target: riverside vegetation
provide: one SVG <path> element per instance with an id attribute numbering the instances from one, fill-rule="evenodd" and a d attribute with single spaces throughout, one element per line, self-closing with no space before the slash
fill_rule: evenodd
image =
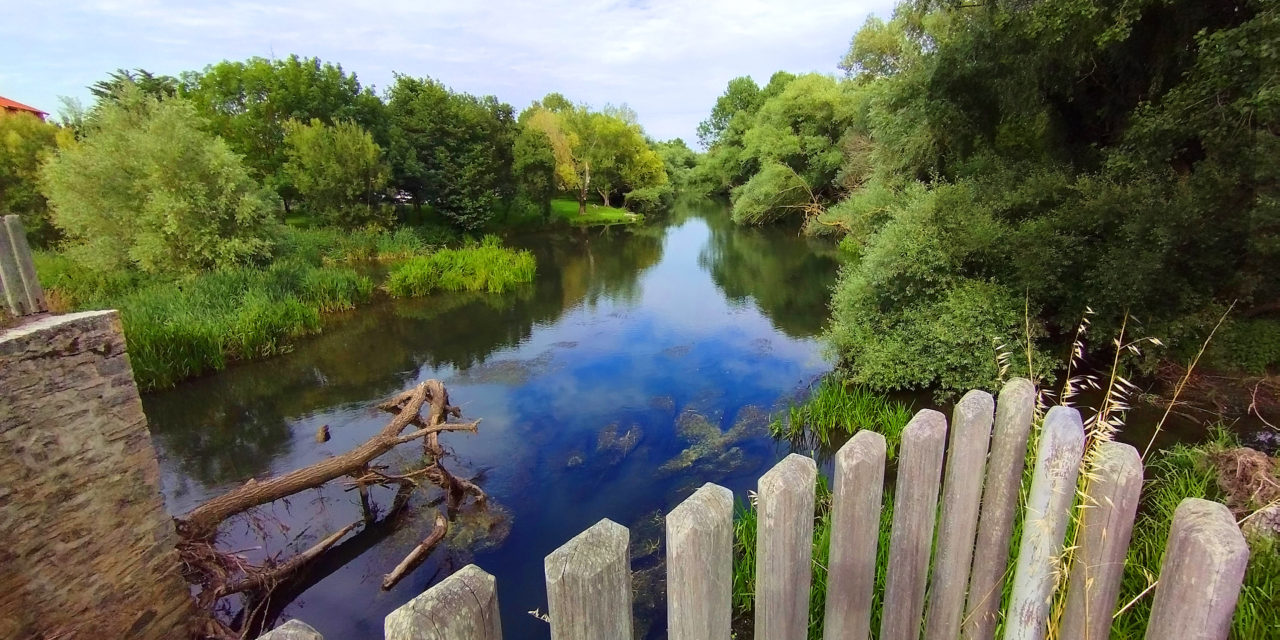
<path id="1" fill-rule="evenodd" d="M 519 114 L 496 98 L 457 93 L 430 79 L 399 76 L 383 99 L 337 65 L 292 56 L 282 60 L 223 62 L 175 77 L 119 70 L 91 88 L 98 100 L 88 111 L 69 103 L 60 127 L 24 114 L 0 119 L 0 137 L 7 151 L 0 160 L 0 206 L 21 216 L 37 254 L 38 270 L 59 311 L 112 307 L 120 309 L 140 388 L 155 389 L 242 360 L 284 353 L 302 336 L 322 330 L 321 314 L 349 310 L 369 300 L 379 288 L 362 262 L 394 262 L 384 289 L 398 297 L 462 291 L 500 293 L 532 280 L 535 266 L 531 253 L 506 249 L 494 235 L 476 243 L 472 235 L 508 226 L 630 224 L 670 203 L 673 193 L 666 169 L 673 150 L 691 153 L 682 141 L 660 147 L 645 137 L 634 112 L 624 106 L 595 110 L 552 93 Z M 635 212 L 610 206 L 611 200 L 623 203 Z"/>

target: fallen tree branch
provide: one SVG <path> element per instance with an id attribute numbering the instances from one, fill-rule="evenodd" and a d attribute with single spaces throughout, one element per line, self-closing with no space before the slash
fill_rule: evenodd
<path id="1" fill-rule="evenodd" d="M 292 557 L 287 561 L 268 570 L 247 573 L 247 577 L 237 582 L 225 585 L 216 591 L 215 599 L 236 593 L 263 590 L 283 580 L 319 556 L 361 524 L 357 522 L 349 525 L 332 534 L 306 550 Z"/>
<path id="2" fill-rule="evenodd" d="M 431 533 L 420 543 L 389 573 L 384 575 L 381 586 L 384 591 L 392 588 L 406 575 L 418 566 L 438 543 L 444 538 L 448 529 L 448 521 L 442 513 L 437 512 L 434 527 Z"/>
<path id="3" fill-rule="evenodd" d="M 424 436 L 430 438 L 442 431 L 476 431 L 476 423 L 453 425 L 446 423 L 447 415 L 460 413 L 457 408 L 447 406 L 447 394 L 442 383 L 437 380 L 428 380 L 381 406 L 385 409 L 391 406 L 398 407 L 398 413 L 380 432 L 355 449 L 283 475 L 263 480 L 250 480 L 243 485 L 201 504 L 177 521 L 179 533 L 189 540 L 211 540 L 225 519 L 253 508 L 323 484 L 337 478 L 358 473 L 372 461 L 402 443 Z M 420 412 L 425 402 L 430 402 L 429 417 L 424 425 Z M 402 438 L 401 433 L 411 425 L 420 425 L 419 431 Z"/>

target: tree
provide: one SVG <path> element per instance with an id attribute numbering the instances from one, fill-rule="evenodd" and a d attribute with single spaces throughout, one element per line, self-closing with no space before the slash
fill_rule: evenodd
<path id="1" fill-rule="evenodd" d="M 513 146 L 513 171 L 517 179 L 521 193 L 537 206 L 544 218 L 549 219 L 551 214 L 551 199 L 556 191 L 556 160 L 547 132 L 523 123 L 520 127 Z"/>
<path id="2" fill-rule="evenodd" d="M 206 132 L 193 104 L 181 99 L 157 100 L 131 87 L 93 110 L 86 122 L 83 140 L 51 157 L 42 170 L 42 184 L 57 226 L 66 234 L 70 255 L 89 267 L 110 270 L 134 266 L 146 272 L 185 273 L 246 263 L 268 256 L 273 230 L 271 202 L 225 142 Z"/>
<path id="3" fill-rule="evenodd" d="M 757 110 L 761 101 L 761 90 L 750 76 L 742 76 L 730 80 L 725 92 L 718 98 L 708 118 L 699 123 L 697 130 L 699 141 L 706 147 L 714 146 L 729 127 L 731 121 L 740 112 L 751 114 Z"/>
<path id="4" fill-rule="evenodd" d="M 455 93 L 437 81 L 398 75 L 388 95 L 390 152 L 393 180 L 397 187 L 411 194 L 416 205 L 427 204 L 460 227 L 470 230 L 479 228 L 492 217 L 500 201 L 512 193 L 512 148 L 515 124 L 510 107 L 491 97 L 480 98 L 464 93 Z"/>
<path id="5" fill-rule="evenodd" d="M 316 118 L 307 123 L 292 121 L 285 124 L 286 153 L 285 175 L 296 188 L 307 208 L 330 223 L 347 228 L 353 228 L 368 224 L 389 223 L 379 214 L 380 199 L 387 182 L 388 170 L 382 159 L 382 150 L 373 140 L 371 135 L 356 124 L 348 121 L 340 121 L 334 125 L 328 125 Z"/>
<path id="6" fill-rule="evenodd" d="M 69 130 L 47 123 L 28 113 L 0 116 L 0 212 L 17 214 L 21 217 L 30 242 L 37 246 L 48 246 L 58 239 L 58 229 L 52 225 L 46 200 L 39 187 L 39 169 L 42 162 L 58 148 L 64 148 L 74 144 L 74 136 Z"/>
<path id="7" fill-rule="evenodd" d="M 370 88 L 362 87 L 355 74 L 348 74 L 338 65 L 292 55 L 285 59 L 271 60 L 255 57 L 243 62 L 224 61 L 207 67 L 202 71 L 181 74 L 180 95 L 190 100 L 207 123 L 207 130 L 223 138 L 234 152 L 241 154 L 254 176 L 279 195 L 288 213 L 297 194 L 283 168 L 286 161 L 285 122 L 292 120 L 308 122 L 316 118 L 329 125 L 344 120 L 354 122 L 372 134 L 375 141 L 385 144 L 387 130 L 383 103 Z"/>
<path id="8" fill-rule="evenodd" d="M 135 87 L 144 94 L 160 99 L 172 97 L 177 94 L 179 86 L 178 79 L 167 75 L 157 75 L 144 69 L 139 68 L 134 70 L 119 69 L 109 74 L 107 79 L 99 81 L 89 87 L 90 92 L 100 101 L 115 100 L 126 87 L 131 86 Z"/>
<path id="9" fill-rule="evenodd" d="M 625 194 L 634 190 L 665 185 L 667 178 L 662 160 L 650 146 L 636 120 L 634 112 L 625 107 L 606 107 L 605 112 L 594 112 L 584 106 L 557 105 L 558 110 L 551 110 L 542 105 L 558 102 L 552 93 L 540 103 L 536 102 L 521 117 L 527 126 L 542 132 L 549 144 L 556 163 L 555 173 L 557 188 L 574 193 L 579 203 L 579 215 L 585 215 L 587 199 L 594 188 L 606 206 L 610 205 L 612 193 L 619 192 Z"/>

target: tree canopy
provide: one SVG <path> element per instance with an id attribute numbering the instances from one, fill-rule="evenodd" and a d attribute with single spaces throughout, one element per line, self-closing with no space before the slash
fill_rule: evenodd
<path id="1" fill-rule="evenodd" d="M 338 226 L 350 228 L 371 224 L 386 225 L 389 221 L 381 215 L 380 199 L 387 183 L 388 171 L 382 157 L 382 150 L 373 140 L 371 135 L 356 124 L 348 121 L 340 121 L 330 126 L 316 118 L 307 123 L 292 121 L 285 123 L 286 161 L 283 172 L 308 207 L 321 218 Z"/>

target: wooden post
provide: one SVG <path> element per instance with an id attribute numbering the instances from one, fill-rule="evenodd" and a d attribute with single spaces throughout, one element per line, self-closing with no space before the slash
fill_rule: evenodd
<path id="1" fill-rule="evenodd" d="M 812 459 L 791 453 L 763 476 L 758 483 L 758 516 L 756 585 L 754 637 L 758 640 L 792 640 L 807 636 L 808 606 L 811 583 L 811 567 L 815 496 L 816 464 Z"/>
<path id="2" fill-rule="evenodd" d="M 386 640 L 501 640 L 502 635 L 495 578 L 475 565 L 468 565 L 387 615 L 384 624 Z"/>
<path id="3" fill-rule="evenodd" d="M 925 640 L 955 640 L 959 634 L 974 546 L 986 461 L 991 435 L 995 401 L 988 392 L 973 390 L 966 394 L 955 407 L 950 431 L 945 476 L 925 632 Z"/>
<path id="4" fill-rule="evenodd" d="M 632 637 L 632 594 L 628 552 L 629 532 L 627 528 L 607 519 L 602 520 L 561 546 L 545 558 L 544 564 L 552 640 L 595 640 L 607 638 L 628 639 Z"/>
<path id="5" fill-rule="evenodd" d="M 1223 640 L 1227 638 L 1249 557 L 1249 549 L 1230 511 L 1221 503 L 1187 497 L 1176 509 L 1162 563 L 1146 634 L 1147 640 L 1174 638 L 1182 640 Z"/>
<path id="6" fill-rule="evenodd" d="M 31 253 L 20 218 L 16 215 L 6 215 L 3 220 L 3 231 L 0 231 L 0 253 L 8 256 L 0 255 L 0 278 L 3 282 L 6 298 L 14 315 L 24 315 L 46 311 L 47 307 L 42 289 L 38 280 Z"/>
<path id="7" fill-rule="evenodd" d="M 0 221 L 0 286 L 3 290 L 4 298 L 9 315 L 17 317 L 29 314 L 29 309 L 25 289 L 19 269 L 7 225 Z"/>
<path id="8" fill-rule="evenodd" d="M 729 489 L 708 482 L 666 516 L 668 636 L 673 640 L 726 640 L 730 638 L 732 583 L 733 495 Z"/>
<path id="9" fill-rule="evenodd" d="M 1057 580 L 1065 533 L 1070 515 L 1084 443 L 1083 425 L 1078 410 L 1058 405 L 1048 412 L 1042 429 L 1036 464 L 1028 496 L 1012 591 L 1005 621 L 1004 640 L 1041 640 L 1045 637 L 1052 596 Z"/>
<path id="10" fill-rule="evenodd" d="M 1028 379 L 1014 378 L 1003 386 L 997 405 L 994 430 L 984 485 L 971 574 L 962 630 L 964 640 L 991 640 L 994 636 L 1007 568 L 1014 518 L 1018 501 L 1036 395 L 1035 387 Z"/>
<path id="11" fill-rule="evenodd" d="M 1126 557 L 1143 481 L 1143 469 L 1139 454 L 1132 446 L 1112 441 L 1099 445 L 1091 465 L 1091 476 L 1082 507 L 1083 512 L 1069 576 L 1067 598 L 1059 637 L 1063 640 L 1088 640 L 1108 638 L 1120 588 Z"/>
<path id="12" fill-rule="evenodd" d="M 903 432 L 889 554 L 880 636 L 880 640 L 916 640 L 919 636 L 936 514 L 947 428 L 945 417 L 937 411 L 921 410 L 911 421 Z"/>
<path id="13" fill-rule="evenodd" d="M 300 620 L 293 619 L 286 622 L 282 625 L 258 637 L 258 640 L 324 640 L 322 636 L 316 630 Z"/>
<path id="14" fill-rule="evenodd" d="M 873 590 L 875 578 L 886 452 L 886 442 L 882 434 L 862 429 L 837 452 L 835 460 L 832 524 L 825 609 L 824 640 L 869 639 Z"/>

